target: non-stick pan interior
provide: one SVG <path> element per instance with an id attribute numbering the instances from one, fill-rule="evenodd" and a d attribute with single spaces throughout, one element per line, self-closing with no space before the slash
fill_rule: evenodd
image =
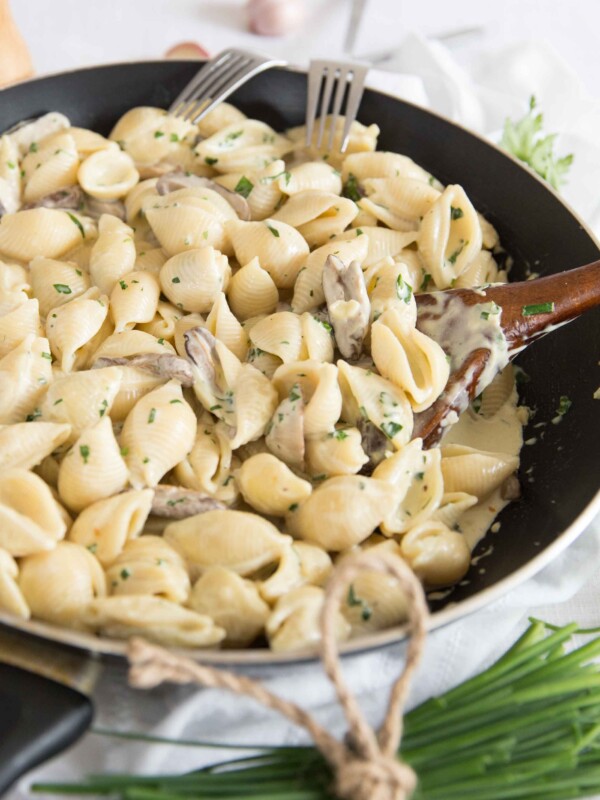
<path id="1" fill-rule="evenodd" d="M 446 598 L 435 603 L 434 608 L 470 599 L 516 572 L 558 540 L 594 498 L 600 486 L 600 402 L 592 398 L 600 383 L 599 355 L 600 313 L 595 311 L 536 343 L 516 360 L 530 379 L 521 386 L 521 398 L 535 413 L 524 437 L 533 443 L 523 447 L 521 469 L 522 498 L 502 511 L 500 532 L 486 536 L 475 553 L 490 552 Z M 588 263 L 600 257 L 599 248 L 589 234 L 549 188 L 526 169 L 483 140 L 431 113 L 374 91 L 365 92 L 358 119 L 365 123 L 377 123 L 381 130 L 379 148 L 407 154 L 445 183 L 461 183 L 476 207 L 497 227 L 504 247 L 515 258 L 511 279 L 522 279 L 532 272 L 544 275 Z M 58 75 L 13 87 L 0 93 L 0 132 L 19 120 L 57 109 L 71 118 L 72 122 L 107 134 L 120 115 L 135 105 L 167 106 L 198 68 L 198 63 L 165 61 L 107 66 Z M 306 84 L 305 74 L 275 69 L 256 77 L 230 99 L 248 115 L 266 121 L 278 130 L 303 122 Z M 562 395 L 572 400 L 571 408 L 558 424 L 551 423 Z"/>

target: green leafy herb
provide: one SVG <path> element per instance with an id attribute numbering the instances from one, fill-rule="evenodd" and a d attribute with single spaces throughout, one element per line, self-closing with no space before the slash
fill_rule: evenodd
<path id="1" fill-rule="evenodd" d="M 176 276 L 172 278 L 172 283 L 177 284 L 181 282 L 181 279 L 178 277 Z"/>
<path id="2" fill-rule="evenodd" d="M 401 431 L 403 427 L 401 424 L 391 421 L 387 422 L 383 422 L 380 427 L 382 431 L 389 440 L 393 439 L 396 434 Z"/>
<path id="3" fill-rule="evenodd" d="M 461 239 L 459 245 L 447 259 L 450 264 L 454 265 L 457 259 L 464 249 L 464 248 L 468 243 Z"/>
<path id="4" fill-rule="evenodd" d="M 487 320 L 489 319 L 490 315 L 497 315 L 501 312 L 501 307 L 496 304 L 493 300 L 489 305 L 487 309 L 483 309 L 480 313 L 481 318 Z"/>
<path id="5" fill-rule="evenodd" d="M 180 138 L 178 134 L 176 133 L 171 133 L 170 136 L 170 141 L 174 143 L 176 143 L 180 141 Z"/>
<path id="6" fill-rule="evenodd" d="M 356 202 L 360 201 L 364 195 L 364 192 L 358 181 L 358 180 L 354 174 L 350 173 L 348 179 L 343 188 L 342 195 Z"/>
<path id="7" fill-rule="evenodd" d="M 554 302 L 547 302 L 543 303 L 526 305 L 522 307 L 522 316 L 528 316 L 540 314 L 552 313 L 555 308 Z"/>
<path id="8" fill-rule="evenodd" d="M 120 450 L 120 455 L 123 457 L 128 455 L 129 453 L 129 448 L 127 447 L 121 447 Z"/>
<path id="9" fill-rule="evenodd" d="M 254 187 L 254 185 L 249 179 L 242 175 L 235 187 L 234 191 L 244 197 L 244 198 L 248 198 Z"/>
<path id="10" fill-rule="evenodd" d="M 128 284 L 123 280 L 119 280 L 119 284 L 122 290 L 126 290 L 128 288 Z"/>
<path id="11" fill-rule="evenodd" d="M 342 430 L 336 430 L 335 432 L 331 434 L 332 437 L 338 441 L 342 441 L 348 438 L 348 434 L 346 431 Z"/>
<path id="12" fill-rule="evenodd" d="M 108 402 L 106 398 L 102 401 L 99 411 L 99 417 L 103 417 L 107 410 L 108 406 Z"/>
<path id="13" fill-rule="evenodd" d="M 206 157 L 205 158 L 204 160 L 207 165 L 212 166 L 218 163 L 218 158 Z"/>
<path id="14" fill-rule="evenodd" d="M 463 209 L 459 207 L 455 207 L 451 206 L 451 219 L 452 221 L 457 220 L 463 217 L 464 215 Z"/>
<path id="15" fill-rule="evenodd" d="M 564 416 L 569 410 L 572 405 L 572 402 L 568 396 L 561 396 L 559 400 L 559 405 L 557 409 L 557 414 L 560 416 Z"/>
<path id="16" fill-rule="evenodd" d="M 152 424 L 155 421 L 156 417 L 156 408 L 151 408 L 148 418 L 148 424 Z"/>
<path id="17" fill-rule="evenodd" d="M 9 168 L 10 169 L 14 169 L 16 168 L 16 164 L 15 163 L 11 161 L 6 161 L 7 165 Z"/>
<path id="18" fill-rule="evenodd" d="M 527 164 L 539 175 L 557 190 L 565 181 L 565 177 L 572 164 L 574 156 L 570 154 L 559 158 L 554 153 L 554 145 L 558 134 L 543 135 L 542 131 L 543 117 L 542 113 L 536 112 L 536 102 L 535 97 L 531 95 L 528 111 L 523 118 L 515 122 L 506 118 L 500 145 L 517 158 Z"/>
<path id="19" fill-rule="evenodd" d="M 294 402 L 301 399 L 301 395 L 298 384 L 294 384 L 294 385 L 290 391 L 289 396 L 289 401 Z"/>
<path id="20" fill-rule="evenodd" d="M 167 501 L 166 505 L 170 507 L 173 507 L 177 505 L 186 501 L 187 500 L 186 496 L 181 498 L 175 499 L 171 499 Z"/>
<path id="21" fill-rule="evenodd" d="M 165 344 L 165 339 L 162 337 L 157 340 L 158 344 L 163 345 Z"/>
<path id="22" fill-rule="evenodd" d="M 62 284 L 56 283 L 58 284 L 53 284 L 53 287 L 57 293 L 67 295 L 72 293 L 72 291 L 71 287 L 66 284 Z"/>
<path id="23" fill-rule="evenodd" d="M 280 233 L 276 228 L 271 226 L 267 224 L 267 226 L 270 231 L 274 237 L 278 238 L 280 237 Z"/>
<path id="24" fill-rule="evenodd" d="M 182 404 L 183 402 L 182 400 L 178 399 L 173 399 L 169 401 L 171 405 L 172 404 Z"/>
<path id="25" fill-rule="evenodd" d="M 413 289 L 411 285 L 403 279 L 402 275 L 398 275 L 396 286 L 396 290 L 398 298 L 403 301 L 407 304 L 410 303 L 411 298 L 413 294 Z"/>
<path id="26" fill-rule="evenodd" d="M 157 130 L 154 134 L 154 138 L 158 139 L 164 137 L 164 135 L 165 135 L 163 131 Z"/>
<path id="27" fill-rule="evenodd" d="M 356 237 L 360 236 L 364 234 L 364 231 L 360 228 L 356 228 Z"/>
<path id="28" fill-rule="evenodd" d="M 89 446 L 85 445 L 80 445 L 79 450 L 81 456 L 83 460 L 84 464 L 87 464 L 91 452 Z"/>
<path id="29" fill-rule="evenodd" d="M 294 512 L 298 509 L 299 505 L 298 503 L 293 503 L 288 507 L 288 511 L 293 512 Z"/>
<path id="30" fill-rule="evenodd" d="M 82 224 L 78 218 L 70 212 L 66 211 L 65 213 L 78 228 L 80 232 L 82 238 L 85 239 L 85 231 Z"/>
<path id="31" fill-rule="evenodd" d="M 350 584 L 347 596 L 347 603 L 349 607 L 356 607 L 358 606 L 362 608 L 361 615 L 363 621 L 368 621 L 372 615 L 372 610 L 368 604 L 361 598 L 357 596 L 353 584 Z"/>
<path id="32" fill-rule="evenodd" d="M 122 580 L 127 580 L 131 575 L 130 569 L 124 568 L 120 571 L 120 576 Z"/>
<path id="33" fill-rule="evenodd" d="M 429 284 L 432 279 L 432 276 L 428 273 L 424 273 L 423 276 L 422 282 L 419 288 L 419 291 L 426 291 Z"/>
<path id="34" fill-rule="evenodd" d="M 41 417 L 41 411 L 39 408 L 35 408 L 33 412 L 32 412 L 26 416 L 26 421 L 29 422 L 35 421 Z"/>
<path id="35" fill-rule="evenodd" d="M 38 145 L 36 142 L 32 142 L 30 145 L 29 150 L 30 153 L 34 153 L 38 152 Z"/>
<path id="36" fill-rule="evenodd" d="M 41 357 L 46 359 L 50 361 L 52 360 L 52 354 L 49 352 L 42 352 L 41 355 Z"/>
<path id="37" fill-rule="evenodd" d="M 97 541 L 93 543 L 86 546 L 86 549 L 93 554 L 95 554 L 97 550 L 98 546 L 98 545 Z"/>

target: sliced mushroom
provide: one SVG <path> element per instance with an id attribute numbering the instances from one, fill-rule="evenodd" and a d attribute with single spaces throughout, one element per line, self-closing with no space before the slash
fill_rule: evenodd
<path id="1" fill-rule="evenodd" d="M 194 382 L 200 384 L 200 391 L 215 396 L 222 391 L 222 370 L 218 353 L 216 347 L 216 339 L 207 329 L 200 327 L 189 329 L 184 334 L 185 351 L 191 363 L 191 369 Z"/>
<path id="2" fill-rule="evenodd" d="M 188 387 L 193 385 L 194 379 L 191 367 L 187 360 L 170 353 L 149 353 L 126 357 L 99 357 L 93 364 L 92 369 L 103 368 L 113 366 L 124 366 L 133 367 L 167 380 L 174 379 L 178 381 L 184 386 Z"/>
<path id="3" fill-rule="evenodd" d="M 57 191 L 38 200 L 24 205 L 23 210 L 41 207 L 55 209 L 68 209 L 79 210 L 82 208 L 84 195 L 82 189 L 78 186 L 72 186 L 67 188 Z"/>
<path id="4" fill-rule="evenodd" d="M 389 449 L 389 441 L 382 431 L 381 431 L 368 419 L 361 418 L 357 421 L 356 426 L 361 434 L 361 446 L 369 460 L 360 471 L 364 474 L 370 474 L 373 470 L 384 458 Z"/>
<path id="5" fill-rule="evenodd" d="M 333 327 L 337 345 L 343 357 L 347 359 L 355 359 L 360 356 L 363 342 L 368 331 L 370 312 L 370 303 L 361 268 L 358 262 L 354 261 L 347 265 L 336 256 L 330 255 L 326 260 L 323 271 L 323 288 L 330 320 Z"/>
<path id="6" fill-rule="evenodd" d="M 150 513 L 155 516 L 177 520 L 214 510 L 227 508 L 226 506 L 209 495 L 201 492 L 176 486 L 159 484 L 155 489 Z"/>
<path id="7" fill-rule="evenodd" d="M 186 173 L 183 170 L 179 169 L 161 175 L 156 185 L 156 189 L 159 195 L 164 195 L 180 189 L 194 187 L 201 187 L 210 189 L 216 192 L 224 198 L 232 207 L 241 221 L 251 221 L 251 213 L 249 205 L 244 197 L 239 194 L 224 187 L 208 178 Z"/>
<path id="8" fill-rule="evenodd" d="M 94 198 L 85 194 L 84 208 L 86 215 L 97 221 L 103 214 L 110 214 L 125 222 L 126 219 L 126 210 L 124 204 L 118 200 L 107 201 Z"/>
<path id="9" fill-rule="evenodd" d="M 501 487 L 500 493 L 503 500 L 512 501 L 519 499 L 521 495 L 521 488 L 519 480 L 516 473 L 513 473 L 505 480 Z"/>
<path id="10" fill-rule="evenodd" d="M 290 393 L 279 405 L 274 412 L 265 440 L 267 446 L 273 454 L 290 466 L 302 469 L 305 456 L 304 425 L 304 404 L 299 384 L 295 384 Z"/>

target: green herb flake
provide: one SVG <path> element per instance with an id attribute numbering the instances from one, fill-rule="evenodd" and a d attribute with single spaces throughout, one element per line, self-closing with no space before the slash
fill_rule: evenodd
<path id="1" fill-rule="evenodd" d="M 156 408 L 151 408 L 148 418 L 148 424 L 153 424 L 156 418 Z"/>
<path id="2" fill-rule="evenodd" d="M 59 398 L 52 404 L 55 406 L 63 402 L 63 398 Z"/>
<path id="3" fill-rule="evenodd" d="M 174 143 L 178 143 L 180 140 L 180 138 L 178 134 L 176 133 L 171 133 L 170 136 L 170 141 Z"/>
<path id="4" fill-rule="evenodd" d="M 301 394 L 299 388 L 297 384 L 295 384 L 290 391 L 289 396 L 289 401 L 294 402 L 301 399 Z"/>
<path id="5" fill-rule="evenodd" d="M 288 507 L 288 511 L 293 513 L 294 512 L 298 509 L 299 505 L 298 503 L 293 503 Z"/>
<path id="6" fill-rule="evenodd" d="M 431 274 L 425 272 L 424 274 L 423 272 L 423 277 L 421 285 L 419 287 L 419 291 L 426 291 L 429 284 L 432 280 L 432 278 Z"/>
<path id="7" fill-rule="evenodd" d="M 392 440 L 396 435 L 398 433 L 402 430 L 403 426 L 401 424 L 390 421 L 391 422 L 383 422 L 380 427 L 382 431 L 388 439 Z"/>
<path id="8" fill-rule="evenodd" d="M 119 284 L 122 290 L 126 290 L 128 288 L 128 284 L 123 280 L 119 280 Z"/>
<path id="9" fill-rule="evenodd" d="M 465 240 L 460 240 L 460 244 L 447 259 L 450 264 L 454 265 L 468 242 L 463 241 Z"/>
<path id="10" fill-rule="evenodd" d="M 158 344 L 163 345 L 165 344 L 165 339 L 162 337 L 157 340 Z"/>
<path id="11" fill-rule="evenodd" d="M 70 212 L 66 211 L 65 213 L 78 228 L 80 232 L 82 238 L 85 239 L 85 231 L 82 224 L 78 218 Z"/>
<path id="12" fill-rule="evenodd" d="M 144 457 L 143 462 L 141 463 L 146 464 L 150 462 L 150 458 L 148 457 Z"/>
<path id="13" fill-rule="evenodd" d="M 337 440 L 338 441 L 342 441 L 348 438 L 348 434 L 343 430 L 337 430 L 332 434 L 333 438 Z"/>
<path id="14" fill-rule="evenodd" d="M 451 206 L 451 211 L 450 209 L 451 216 L 451 220 L 454 221 L 462 218 L 464 215 L 463 209 L 459 207 L 455 207 Z"/>
<path id="15" fill-rule="evenodd" d="M 123 457 L 127 456 L 129 453 L 129 448 L 127 447 L 121 447 L 120 450 L 120 455 Z"/>
<path id="16" fill-rule="evenodd" d="M 79 450 L 81 456 L 83 460 L 84 464 L 87 464 L 90 456 L 90 451 L 91 453 L 89 446 L 85 445 L 80 445 Z"/>
<path id="17" fill-rule="evenodd" d="M 172 278 L 172 283 L 177 284 L 179 284 L 181 281 L 182 280 L 178 277 L 176 276 Z"/>
<path id="18" fill-rule="evenodd" d="M 82 275 L 82 271 L 78 269 L 75 269 L 76 274 L 81 277 Z"/>
<path id="19" fill-rule="evenodd" d="M 418 480 L 423 480 L 424 478 L 425 473 L 423 472 L 419 472 L 415 474 L 415 478 Z"/>
<path id="20" fill-rule="evenodd" d="M 173 507 L 177 505 L 186 501 L 187 500 L 186 496 L 181 498 L 175 499 L 171 499 L 167 501 L 166 505 L 170 507 Z"/>
<path id="21" fill-rule="evenodd" d="M 98 546 L 97 542 L 91 544 L 86 546 L 86 548 L 90 553 L 95 554 L 97 550 Z"/>
<path id="22" fill-rule="evenodd" d="M 179 399 L 173 399 L 169 401 L 171 405 L 172 404 L 183 404 L 183 401 Z"/>
<path id="23" fill-rule="evenodd" d="M 361 228 L 357 228 L 356 231 L 356 237 L 358 237 L 364 234 L 364 232 Z"/>
<path id="24" fill-rule="evenodd" d="M 120 571 L 120 576 L 122 580 L 127 580 L 131 575 L 130 569 L 124 568 Z"/>
<path id="25" fill-rule="evenodd" d="M 209 235 L 207 230 L 204 230 L 202 234 L 203 239 L 207 240 Z"/>
<path id="26" fill-rule="evenodd" d="M 572 402 L 568 396 L 561 396 L 559 400 L 559 405 L 556 411 L 559 416 L 564 416 L 568 412 L 572 405 Z"/>
<path id="27" fill-rule="evenodd" d="M 218 158 L 206 157 L 205 158 L 204 160 L 207 165 L 212 166 L 218 163 Z"/>
<path id="28" fill-rule="evenodd" d="M 106 398 L 102 401 L 99 411 L 99 417 L 103 417 L 106 412 L 108 408 L 108 402 Z"/>
<path id="29" fill-rule="evenodd" d="M 364 194 L 356 176 L 350 173 L 347 181 L 343 188 L 342 195 L 356 202 L 360 201 L 364 195 Z"/>
<path id="30" fill-rule="evenodd" d="M 555 305 L 554 302 L 547 302 L 543 303 L 526 305 L 522 307 L 522 316 L 530 316 L 540 314 L 552 313 L 555 309 Z"/>
<path id="31" fill-rule="evenodd" d="M 403 279 L 402 275 L 398 275 L 396 283 L 396 289 L 397 295 L 399 300 L 403 301 L 407 304 L 410 303 L 413 293 L 413 287 L 407 282 Z"/>
<path id="32" fill-rule="evenodd" d="M 14 169 L 16 168 L 16 164 L 15 163 L 11 161 L 8 161 L 6 162 L 9 169 Z"/>
<path id="33" fill-rule="evenodd" d="M 47 360 L 52 361 L 52 356 L 50 352 L 42 352 L 41 355 L 41 357 L 47 359 Z"/>
<path id="34" fill-rule="evenodd" d="M 29 147 L 29 151 L 30 153 L 34 153 L 38 152 L 38 143 L 36 142 L 32 142 Z"/>
<path id="35" fill-rule="evenodd" d="M 361 616 L 364 621 L 368 621 L 372 615 L 372 610 L 368 604 L 356 594 L 353 584 L 350 584 L 347 596 L 347 603 L 349 607 L 362 607 Z"/>
<path id="36" fill-rule="evenodd" d="M 248 198 L 254 187 L 254 185 L 246 176 L 242 176 L 236 185 L 234 191 L 239 194 L 244 198 Z"/>
<path id="37" fill-rule="evenodd" d="M 163 131 L 157 130 L 154 134 L 154 138 L 157 139 L 164 137 L 164 135 L 165 135 Z"/>
<path id="38" fill-rule="evenodd" d="M 37 407 L 34 411 L 26 416 L 26 420 L 27 422 L 31 422 L 35 421 L 41 417 L 41 410 Z"/>
<path id="39" fill-rule="evenodd" d="M 53 287 L 57 293 L 67 295 L 72 294 L 72 288 L 66 284 L 62 284 L 56 283 L 58 284 L 53 284 Z"/>
<path id="40" fill-rule="evenodd" d="M 267 226 L 270 231 L 274 237 L 278 238 L 280 237 L 280 233 L 276 228 L 272 226 L 267 223 Z"/>

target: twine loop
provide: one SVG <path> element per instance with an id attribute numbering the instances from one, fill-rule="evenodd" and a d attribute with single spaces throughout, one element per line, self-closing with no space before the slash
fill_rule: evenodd
<path id="1" fill-rule="evenodd" d="M 203 665 L 137 638 L 130 640 L 128 654 L 131 666 L 129 676 L 131 685 L 141 688 L 150 688 L 164 681 L 183 683 L 193 682 L 207 687 L 224 688 L 238 694 L 245 694 L 308 730 L 318 748 L 330 764 L 335 774 L 334 793 L 344 800 L 407 800 L 416 788 L 417 778 L 411 767 L 399 759 L 398 751 L 402 734 L 402 712 L 408 693 L 410 681 L 421 657 L 425 638 L 428 613 L 422 586 L 403 559 L 389 553 L 374 553 L 367 550 L 343 560 L 336 567 L 327 586 L 321 617 L 321 636 L 320 654 L 324 668 L 335 689 L 349 726 L 346 742 L 342 742 L 332 736 L 304 709 L 269 692 L 257 681 L 223 670 Z M 343 679 L 335 634 L 335 616 L 348 585 L 361 573 L 366 571 L 383 573 L 397 579 L 406 595 L 410 638 L 404 668 L 392 687 L 387 711 L 381 728 L 376 732 L 368 724 L 356 700 Z"/>

